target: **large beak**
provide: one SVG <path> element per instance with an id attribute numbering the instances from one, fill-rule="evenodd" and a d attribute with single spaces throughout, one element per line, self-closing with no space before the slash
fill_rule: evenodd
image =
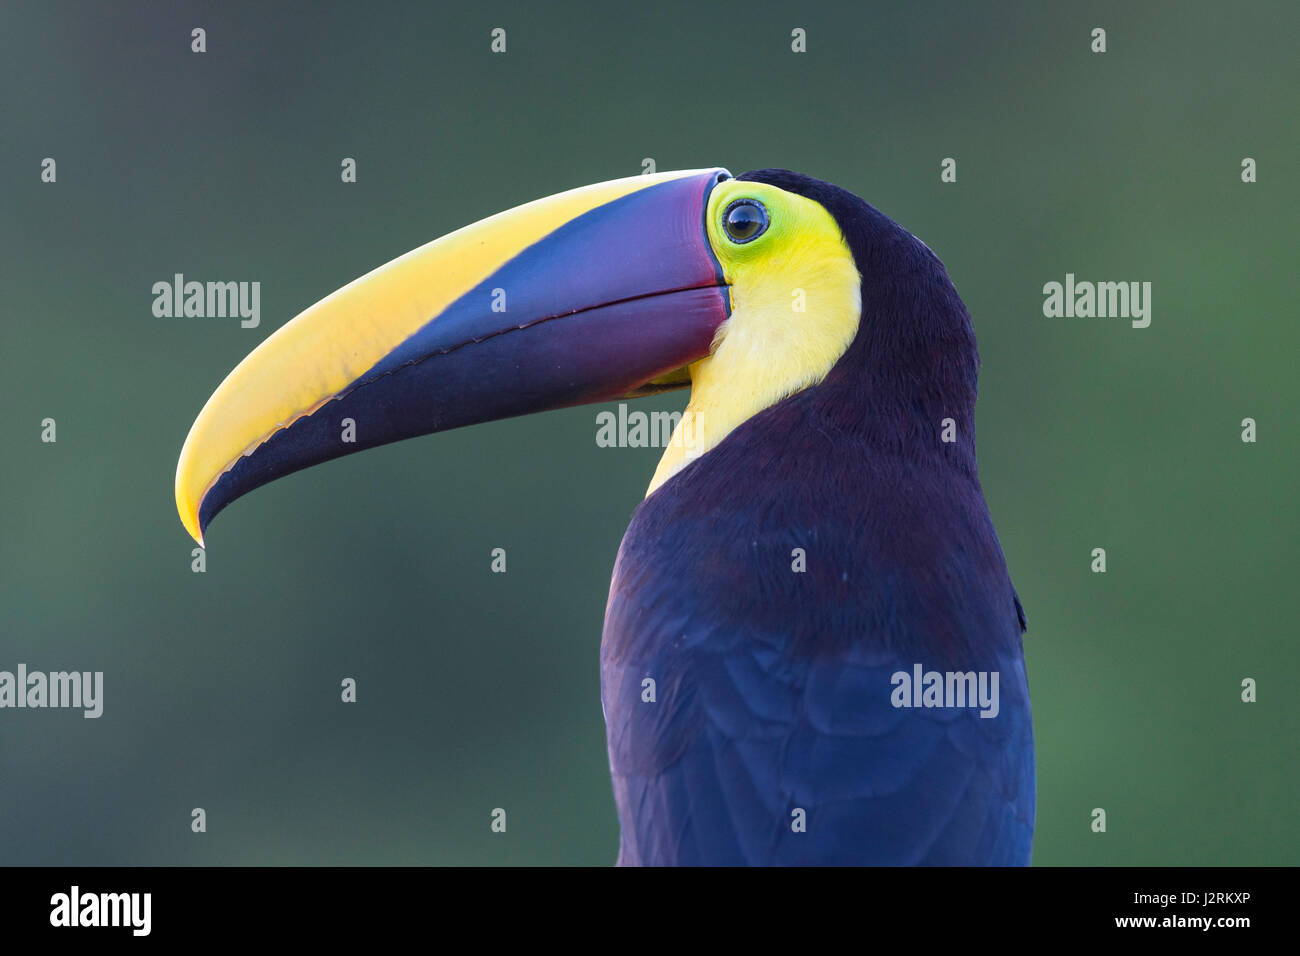
<path id="1" fill-rule="evenodd" d="M 394 441 L 480 422 L 686 385 L 684 367 L 708 354 L 717 330 L 729 315 L 730 297 L 706 234 L 705 211 L 710 190 L 729 173 L 715 169 L 639 176 L 572 190 L 488 218 L 414 250 L 341 288 L 274 332 L 236 367 L 212 395 L 190 430 L 179 459 L 174 492 L 185 529 L 200 543 L 212 518 L 230 502 L 268 481 L 326 460 Z"/>

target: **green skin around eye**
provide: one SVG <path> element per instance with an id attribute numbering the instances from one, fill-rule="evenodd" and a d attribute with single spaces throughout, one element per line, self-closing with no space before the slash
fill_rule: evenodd
<path id="1" fill-rule="evenodd" d="M 763 184 L 731 180 L 719 184 L 710 196 L 707 217 L 707 229 L 711 245 L 725 273 L 734 278 L 747 268 L 758 269 L 771 253 L 784 245 L 791 236 L 800 232 L 810 215 L 807 201 L 801 201 L 777 188 Z M 727 226 L 728 211 L 743 203 L 753 203 L 761 209 L 766 228 L 747 240 L 738 240 L 729 233 Z"/>

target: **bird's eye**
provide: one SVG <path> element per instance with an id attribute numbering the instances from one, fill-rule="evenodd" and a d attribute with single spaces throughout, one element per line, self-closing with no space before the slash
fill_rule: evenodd
<path id="1" fill-rule="evenodd" d="M 723 227 L 729 239 L 736 243 L 746 243 L 752 241 L 765 232 L 769 224 L 767 212 L 764 206 L 756 200 L 748 199 L 740 199 L 732 202 L 726 209 L 723 215 Z"/>

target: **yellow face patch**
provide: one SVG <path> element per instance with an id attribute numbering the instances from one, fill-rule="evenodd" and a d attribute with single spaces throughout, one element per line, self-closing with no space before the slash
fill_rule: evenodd
<path id="1" fill-rule="evenodd" d="M 731 289 L 732 315 L 719 329 L 712 354 L 691 366 L 692 392 L 690 402 L 659 464 L 647 494 L 723 440 L 738 425 L 787 396 L 820 382 L 844 353 L 857 333 L 860 314 L 860 274 L 836 221 L 819 203 L 768 184 L 728 179 L 712 189 L 706 214 L 708 238 Z"/>

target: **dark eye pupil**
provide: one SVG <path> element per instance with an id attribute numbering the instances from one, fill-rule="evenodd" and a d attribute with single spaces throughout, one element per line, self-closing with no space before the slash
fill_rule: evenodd
<path id="1" fill-rule="evenodd" d="M 766 211 L 761 204 L 751 200 L 738 200 L 730 205 L 724 215 L 724 227 L 729 238 L 736 242 L 748 242 L 760 235 L 768 225 Z"/>

